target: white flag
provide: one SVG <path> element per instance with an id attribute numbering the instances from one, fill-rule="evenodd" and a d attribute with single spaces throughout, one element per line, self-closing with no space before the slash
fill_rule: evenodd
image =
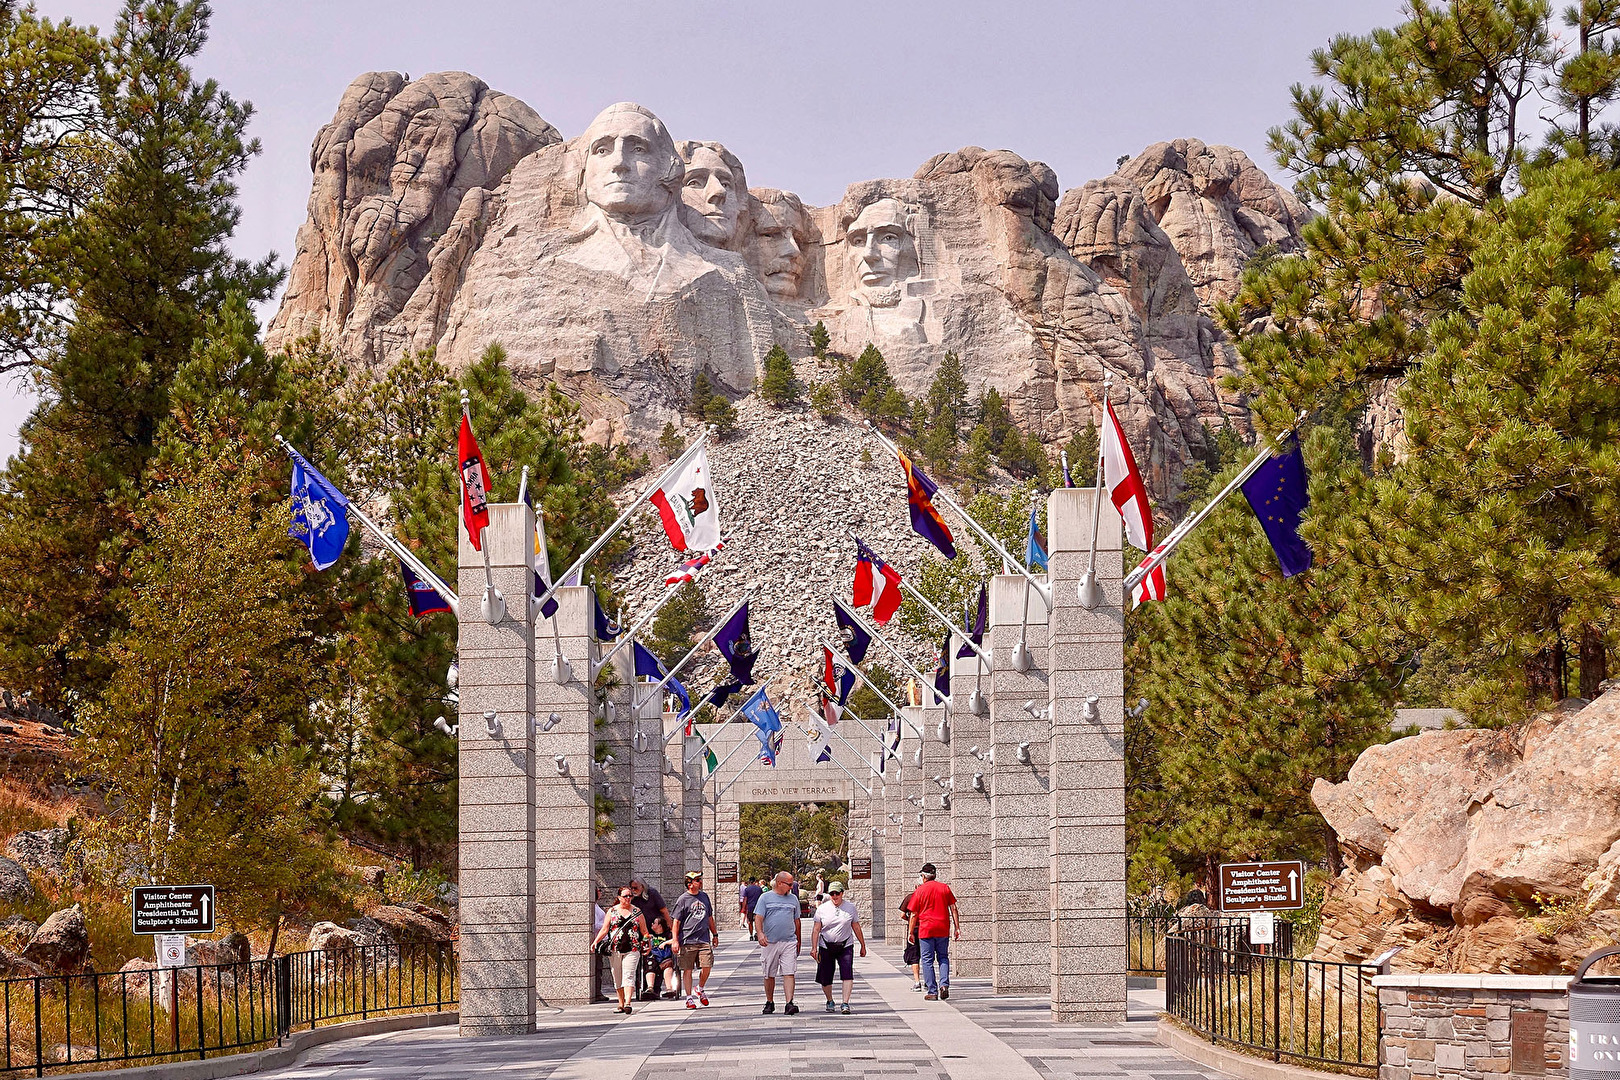
<path id="1" fill-rule="evenodd" d="M 1132 545 L 1143 551 L 1151 551 L 1153 547 L 1153 522 L 1145 488 L 1130 448 L 1111 403 L 1107 404 L 1101 437 L 1104 480 L 1111 500 L 1123 518 L 1126 536 Z"/>
<path id="2" fill-rule="evenodd" d="M 663 526 L 675 550 L 681 551 L 713 549 L 721 543 L 717 501 L 705 449 L 700 449 L 674 478 L 654 492 L 650 500 L 658 509 Z"/>

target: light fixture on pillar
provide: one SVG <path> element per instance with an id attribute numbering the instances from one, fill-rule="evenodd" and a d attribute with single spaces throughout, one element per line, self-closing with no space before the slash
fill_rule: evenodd
<path id="1" fill-rule="evenodd" d="M 449 736 L 453 738 L 457 737 L 459 729 L 459 724 L 453 725 L 448 724 L 444 716 L 440 715 L 434 722 L 434 727 Z"/>
<path id="2" fill-rule="evenodd" d="M 611 782 L 605 782 L 601 785 L 601 789 L 604 796 L 610 799 L 613 798 L 613 786 Z"/>
<path id="3" fill-rule="evenodd" d="M 1016 754 L 1018 763 L 1027 765 L 1031 763 L 1030 742 L 1022 742 L 1018 744 Z"/>
<path id="4" fill-rule="evenodd" d="M 557 775 L 566 777 L 570 775 L 570 769 L 568 757 L 561 755 L 556 755 L 554 759 Z"/>
<path id="5" fill-rule="evenodd" d="M 966 708 L 969 713 L 975 715 L 985 715 L 988 711 L 988 703 L 986 698 L 978 689 L 969 692 L 966 701 Z"/>
<path id="6" fill-rule="evenodd" d="M 552 668 L 553 681 L 558 685 L 566 685 L 572 678 L 571 669 L 567 659 L 558 651 L 553 657 Z"/>
<path id="7" fill-rule="evenodd" d="M 447 686 L 451 689 L 456 689 L 459 682 L 459 666 L 456 662 L 452 661 L 447 668 L 446 679 Z"/>
<path id="8" fill-rule="evenodd" d="M 551 713 L 544 722 L 536 721 L 541 732 L 548 732 L 561 723 L 562 717 L 556 713 Z"/>
<path id="9" fill-rule="evenodd" d="M 1045 720 L 1050 718 L 1050 711 L 1048 707 L 1037 708 L 1033 700 L 1026 700 L 1023 704 L 1023 708 L 1033 719 L 1040 720 Z"/>
<path id="10" fill-rule="evenodd" d="M 1099 706 L 1100 700 L 1097 695 L 1091 695 L 1086 698 L 1083 704 L 1083 716 L 1087 721 L 1096 722 L 1100 721 L 1100 710 Z"/>
<path id="11" fill-rule="evenodd" d="M 949 744 L 950 740 L 950 726 L 947 718 L 942 718 L 938 723 L 936 729 L 936 734 L 939 742 L 945 744 Z"/>
<path id="12" fill-rule="evenodd" d="M 487 709 L 483 714 L 489 738 L 496 739 L 503 737 L 503 731 L 501 722 L 496 711 Z"/>
<path id="13" fill-rule="evenodd" d="M 632 747 L 634 752 L 639 753 L 643 751 L 643 745 L 644 741 L 642 733 L 638 731 L 633 735 L 632 742 Z"/>
<path id="14" fill-rule="evenodd" d="M 952 803 L 951 794 L 947 792 L 941 795 L 941 809 L 949 811 L 952 807 Z"/>
<path id="15" fill-rule="evenodd" d="M 616 721 L 616 703 L 610 700 L 605 705 L 605 715 L 608 722 L 612 722 Z"/>
<path id="16" fill-rule="evenodd" d="M 1139 699 L 1135 707 L 1127 711 L 1130 718 L 1135 719 L 1141 716 L 1145 711 L 1149 704 L 1148 700 L 1144 697 Z"/>
<path id="17" fill-rule="evenodd" d="M 981 772 L 974 772 L 972 780 L 973 791 L 980 792 L 985 792 L 985 785 L 984 774 Z"/>
<path id="18" fill-rule="evenodd" d="M 917 824 L 920 826 L 923 824 L 923 814 L 919 812 L 916 817 Z"/>
<path id="19" fill-rule="evenodd" d="M 969 748 L 968 754 L 973 757 L 982 761 L 985 758 L 978 745 L 974 745 Z"/>
<path id="20" fill-rule="evenodd" d="M 920 746 L 919 748 L 915 750 L 913 754 L 914 764 L 920 766 L 922 762 L 922 750 Z"/>
<path id="21" fill-rule="evenodd" d="M 610 753 L 603 756 L 602 763 L 605 772 L 605 767 L 613 764 L 616 762 L 616 758 Z"/>
<path id="22" fill-rule="evenodd" d="M 1014 669 L 1020 673 L 1027 673 L 1033 665 L 1032 653 L 1025 642 L 1021 640 L 1012 649 L 1011 658 Z"/>
<path id="23" fill-rule="evenodd" d="M 1102 592 L 1095 569 L 1083 572 L 1078 587 L 1078 595 L 1081 606 L 1089 610 L 1097 608 L 1102 603 Z"/>

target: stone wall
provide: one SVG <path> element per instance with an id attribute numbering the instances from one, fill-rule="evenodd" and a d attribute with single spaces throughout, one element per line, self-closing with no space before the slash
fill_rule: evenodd
<path id="1" fill-rule="evenodd" d="M 1431 1077 L 1440 1080 L 1492 1080 L 1504 1076 L 1567 1077 L 1566 1053 L 1569 1035 L 1568 976 L 1534 976 L 1446 974 L 1393 974 L 1374 977 L 1381 1017 L 1379 1080 L 1418 1080 Z"/>

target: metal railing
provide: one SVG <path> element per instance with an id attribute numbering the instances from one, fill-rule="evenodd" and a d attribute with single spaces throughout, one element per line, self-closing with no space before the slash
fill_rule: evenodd
<path id="1" fill-rule="evenodd" d="M 1127 969 L 1130 975 L 1165 976 L 1165 938 L 1171 934 L 1207 926 L 1248 926 L 1247 917 L 1239 915 L 1179 916 L 1172 913 L 1152 915 L 1127 915 L 1128 940 Z M 1279 918 L 1275 925 L 1277 951 L 1283 955 L 1291 955 L 1294 941 L 1293 924 Z"/>
<path id="2" fill-rule="evenodd" d="M 1275 1060 L 1289 1059 L 1325 1064 L 1372 1075 L 1378 1071 L 1379 1013 L 1372 966 L 1294 958 L 1274 946 L 1250 946 L 1245 923 L 1183 928 L 1164 937 L 1166 1012 L 1211 1039 L 1265 1054 Z"/>
<path id="3" fill-rule="evenodd" d="M 406 1011 L 440 1011 L 459 1004 L 459 968 L 453 943 L 367 946 L 291 954 L 264 960 L 166 969 L 0 979 L 0 1020 L 4 1026 L 0 1075 L 44 1076 L 87 1066 L 205 1058 L 277 1043 L 295 1028 Z"/>

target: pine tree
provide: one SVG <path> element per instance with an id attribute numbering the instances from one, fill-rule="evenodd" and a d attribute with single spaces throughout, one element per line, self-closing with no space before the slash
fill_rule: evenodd
<path id="1" fill-rule="evenodd" d="M 666 423 L 657 441 L 660 449 L 667 459 L 672 460 L 678 457 L 684 449 L 684 441 L 678 428 L 671 421 Z"/>
<path id="2" fill-rule="evenodd" d="M 840 416 L 840 409 L 838 393 L 831 383 L 819 383 L 812 389 L 810 397 L 812 405 L 822 420 L 830 422 Z"/>
<path id="3" fill-rule="evenodd" d="M 708 406 L 715 395 L 712 383 L 706 370 L 700 370 L 694 376 L 690 400 L 691 410 L 698 417 L 703 417 Z"/>
<path id="4" fill-rule="evenodd" d="M 846 399 L 857 406 L 860 411 L 869 418 L 874 417 L 882 406 L 889 391 L 896 388 L 884 358 L 879 350 L 872 344 L 868 344 L 859 357 L 842 372 L 840 377 L 841 389 Z"/>
<path id="5" fill-rule="evenodd" d="M 1088 420 L 1088 424 L 1071 438 L 1065 448 L 1071 478 L 1077 487 L 1091 487 L 1096 485 L 1100 435 L 1095 422 Z"/>
<path id="6" fill-rule="evenodd" d="M 703 412 L 705 422 L 714 427 L 718 438 L 726 439 L 736 431 L 738 418 L 736 409 L 726 397 L 717 394 L 711 397 Z"/>
<path id="7" fill-rule="evenodd" d="M 698 582 L 686 582 L 679 586 L 675 594 L 663 606 L 653 620 L 647 648 L 659 658 L 668 671 L 691 650 L 698 635 L 709 628 L 711 618 L 705 594 Z"/>
<path id="8" fill-rule="evenodd" d="M 799 400 L 802 393 L 802 387 L 795 374 L 792 361 L 780 345 L 774 345 L 766 355 L 763 362 L 764 372 L 760 387 L 761 396 L 775 407 L 782 408 Z"/>
<path id="9" fill-rule="evenodd" d="M 822 321 L 818 320 L 810 329 L 808 333 L 813 355 L 820 359 L 825 359 L 830 342 L 830 335 Z"/>

